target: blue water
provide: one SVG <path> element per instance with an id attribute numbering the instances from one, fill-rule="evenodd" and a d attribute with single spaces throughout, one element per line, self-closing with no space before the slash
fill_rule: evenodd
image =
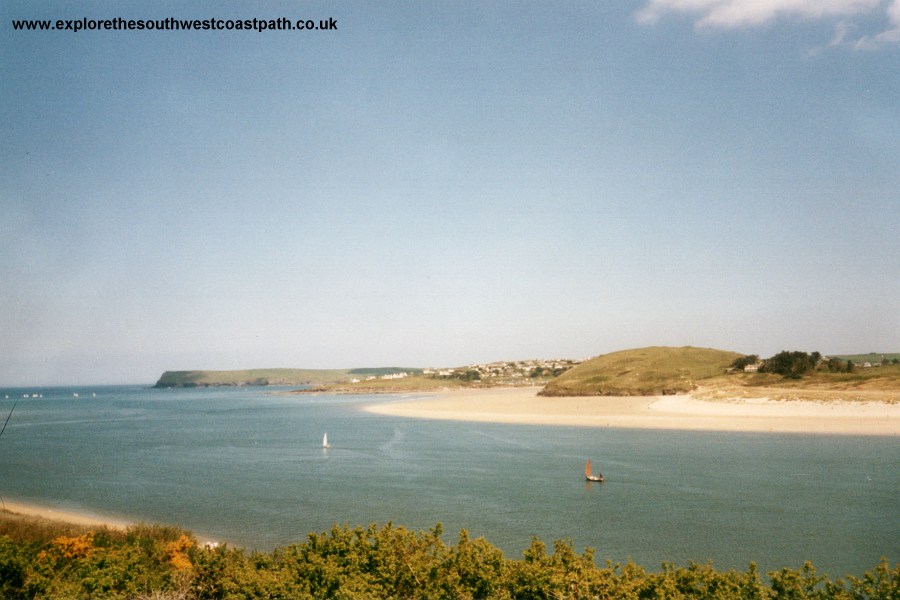
<path id="1" fill-rule="evenodd" d="M 832 576 L 863 572 L 885 557 L 895 564 L 900 556 L 900 442 L 894 437 L 865 437 L 645 431 L 427 421 L 373 415 L 360 410 L 364 405 L 390 400 L 383 396 L 272 395 L 268 388 L 158 390 L 135 386 L 0 390 L 0 413 L 4 420 L 14 401 L 19 403 L 0 442 L 0 493 L 4 498 L 120 518 L 182 525 L 198 534 L 249 548 L 268 549 L 305 539 L 308 532 L 328 530 L 334 523 L 356 525 L 391 522 L 419 530 L 443 523 L 450 544 L 462 528 L 502 548 L 508 557 L 519 557 L 535 535 L 547 543 L 569 537 L 579 551 L 586 546 L 596 549 L 597 562 L 634 560 L 653 570 L 664 562 L 713 561 L 716 567 L 744 569 L 753 560 L 764 570 L 800 566 L 807 559 Z M 585 458 L 591 457 L 607 478 L 603 485 L 584 483 L 582 475 Z M 321 437 L 326 430 L 333 448 L 322 450 Z"/>

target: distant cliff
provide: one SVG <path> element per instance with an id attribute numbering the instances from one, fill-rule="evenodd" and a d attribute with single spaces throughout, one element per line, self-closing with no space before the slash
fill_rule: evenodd
<path id="1" fill-rule="evenodd" d="M 223 386 L 301 385 L 312 384 L 320 385 L 349 380 L 349 370 L 272 369 L 250 369 L 251 370 L 215 371 L 194 370 L 188 371 L 165 371 L 155 385 L 156 388 L 177 388 Z"/>
<path id="2" fill-rule="evenodd" d="M 349 382 L 356 377 L 366 375 L 384 375 L 401 372 L 421 372 L 421 370 L 396 367 L 383 367 L 379 368 L 343 369 L 295 369 L 285 368 L 218 371 L 201 370 L 179 371 L 165 371 L 155 384 L 154 388 L 179 388 L 225 386 L 307 385 L 321 386 Z"/>

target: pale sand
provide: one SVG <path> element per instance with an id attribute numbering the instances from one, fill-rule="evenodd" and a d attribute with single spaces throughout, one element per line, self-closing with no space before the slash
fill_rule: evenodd
<path id="1" fill-rule="evenodd" d="M 106 528 L 124 531 L 128 528 L 139 524 L 138 522 L 90 513 L 70 510 L 64 510 L 36 504 L 5 500 L 0 506 L 0 510 L 7 513 L 28 517 L 36 517 L 92 528 L 106 527 Z M 209 547 L 214 547 L 222 543 L 207 536 L 194 533 L 195 537 L 200 544 Z"/>
<path id="2" fill-rule="evenodd" d="M 764 399 L 702 400 L 686 395 L 642 397 L 538 397 L 539 388 L 493 388 L 477 390 L 450 391 L 410 401 L 396 401 L 368 406 L 366 410 L 373 413 L 411 418 L 523 424 L 652 429 L 838 434 L 895 436 L 900 434 L 900 404 L 872 402 L 842 402 L 776 401 Z"/>
<path id="3" fill-rule="evenodd" d="M 27 516 L 38 517 L 88 527 L 106 527 L 112 529 L 124 530 L 128 527 L 135 524 L 129 521 L 81 512 L 60 509 L 28 503 L 17 502 L 8 500 L 3 502 L 0 508 L 9 513 Z"/>

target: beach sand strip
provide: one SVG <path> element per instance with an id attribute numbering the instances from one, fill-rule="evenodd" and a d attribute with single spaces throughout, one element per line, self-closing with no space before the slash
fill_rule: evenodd
<path id="1" fill-rule="evenodd" d="M 537 387 L 522 387 L 451 391 L 410 400 L 398 400 L 370 405 L 364 410 L 377 414 L 410 418 L 537 425 L 686 430 L 768 432 L 895 436 L 900 434 L 900 404 L 874 402 L 840 401 L 819 402 L 758 399 L 701 400 L 688 395 L 609 397 L 540 397 Z"/>
<path id="2" fill-rule="evenodd" d="M 106 527 L 110 529 L 124 530 L 136 523 L 120 519 L 71 510 L 64 510 L 36 504 L 4 500 L 0 507 L 7 513 L 56 521 L 87 527 Z"/>

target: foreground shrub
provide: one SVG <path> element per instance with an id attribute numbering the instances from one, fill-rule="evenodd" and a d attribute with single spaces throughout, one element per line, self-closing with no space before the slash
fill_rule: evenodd
<path id="1" fill-rule="evenodd" d="M 717 571 L 712 565 L 691 563 L 686 568 L 667 563 L 656 573 L 634 564 L 596 566 L 591 549 L 578 554 L 569 540 L 555 541 L 552 554 L 541 541 L 535 538 L 520 560 L 509 559 L 483 538 L 473 539 L 463 530 L 455 546 L 443 543 L 441 526 L 419 533 L 391 524 L 361 528 L 335 526 L 328 532 L 309 534 L 307 541 L 267 553 L 198 545 L 192 535 L 176 528 L 140 525 L 124 531 L 34 527 L 30 535 L 19 525 L 0 520 L 0 598 L 48 600 L 66 599 L 193 600 L 420 598 L 475 599 L 646 599 L 787 600 L 825 599 L 848 600 L 900 600 L 900 564 L 892 568 L 886 560 L 861 576 L 832 581 L 808 563 L 798 570 L 786 569 L 770 572 L 766 583 L 752 563 L 746 571 Z"/>

